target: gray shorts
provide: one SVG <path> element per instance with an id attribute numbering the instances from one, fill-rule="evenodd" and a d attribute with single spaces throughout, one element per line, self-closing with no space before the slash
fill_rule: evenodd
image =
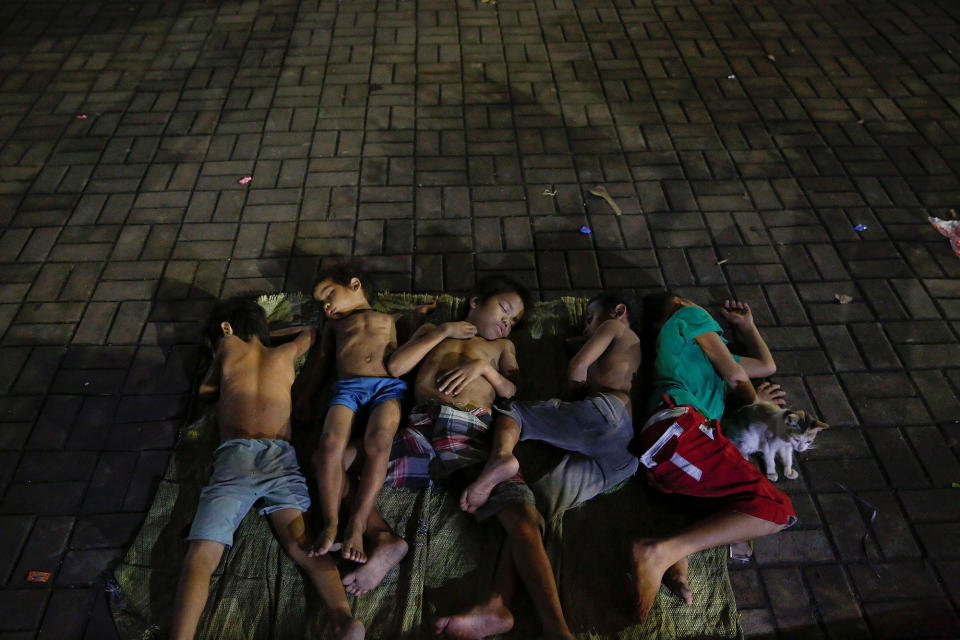
<path id="1" fill-rule="evenodd" d="M 210 540 L 231 546 L 234 532 L 255 502 L 262 500 L 260 515 L 266 515 L 282 509 L 296 509 L 304 513 L 309 507 L 310 501 L 305 480 L 300 470 L 293 446 L 288 441 L 268 439 L 232 439 L 222 443 L 214 453 L 214 467 L 209 483 L 202 489 L 198 506 L 187 540 Z"/>
<path id="2" fill-rule="evenodd" d="M 600 393 L 577 402 L 563 402 L 556 399 L 540 402 L 515 402 L 504 408 L 496 408 L 521 424 L 521 440 L 536 440 L 545 442 L 568 452 L 554 469 L 531 485 L 544 516 L 549 520 L 557 514 L 592 498 L 615 487 L 634 475 L 640 461 L 626 449 L 634 436 L 632 419 L 623 402 L 616 395 Z"/>

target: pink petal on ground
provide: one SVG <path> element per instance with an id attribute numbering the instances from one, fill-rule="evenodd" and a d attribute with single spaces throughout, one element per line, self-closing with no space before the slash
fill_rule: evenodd
<path id="1" fill-rule="evenodd" d="M 239 178 L 238 183 L 242 185 L 246 185 L 252 181 L 252 176 L 244 176 L 244 177 Z"/>

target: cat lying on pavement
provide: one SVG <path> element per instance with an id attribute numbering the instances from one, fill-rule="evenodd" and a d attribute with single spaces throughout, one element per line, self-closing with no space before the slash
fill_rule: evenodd
<path id="1" fill-rule="evenodd" d="M 796 479 L 799 475 L 793 467 L 793 451 L 802 452 L 811 448 L 817 434 L 830 426 L 800 409 L 783 408 L 771 402 L 760 401 L 740 408 L 731 417 L 724 419 L 723 426 L 724 435 L 732 442 L 746 458 L 755 453 L 762 452 L 767 478 L 774 482 L 778 480 L 775 460 L 778 456 L 783 464 L 783 475 L 788 479 Z"/>

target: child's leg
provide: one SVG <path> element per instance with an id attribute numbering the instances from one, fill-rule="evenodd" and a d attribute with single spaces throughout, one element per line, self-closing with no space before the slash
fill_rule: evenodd
<path id="1" fill-rule="evenodd" d="M 511 604 L 516 582 L 516 572 L 509 542 L 501 549 L 490 595 L 487 599 L 464 612 L 456 615 L 439 618 L 435 621 L 434 634 L 443 638 L 483 638 L 490 635 L 505 633 L 513 627 L 514 620 L 509 608 Z"/>
<path id="2" fill-rule="evenodd" d="M 371 551 L 368 561 L 344 577 L 343 582 L 346 592 L 355 596 L 362 595 L 378 586 L 388 571 L 401 561 L 408 551 L 408 544 L 398 536 L 394 535 L 375 506 L 371 511 L 366 526 L 366 537 Z"/>
<path id="3" fill-rule="evenodd" d="M 498 517 L 505 530 L 516 570 L 533 601 L 539 616 L 545 638 L 573 638 L 564 618 L 553 572 L 543 544 L 538 524 L 540 519 L 533 504 L 526 504 L 509 507 L 498 513 Z"/>
<path id="4" fill-rule="evenodd" d="M 639 621 L 645 619 L 651 608 L 665 572 L 671 567 L 694 552 L 774 533 L 782 530 L 785 526 L 734 511 L 720 511 L 694 523 L 667 538 L 647 538 L 633 541 L 630 560 L 635 590 L 635 615 Z"/>
<path id="5" fill-rule="evenodd" d="M 503 414 L 497 414 L 493 427 L 493 441 L 490 456 L 484 469 L 475 481 L 468 486 L 461 494 L 460 503 L 461 509 L 469 513 L 473 513 L 486 503 L 494 486 L 514 476 L 519 471 L 519 462 L 513 454 L 513 450 L 519 440 L 521 433 L 521 424 L 511 417 Z"/>
<path id="6" fill-rule="evenodd" d="M 361 640 L 364 636 L 364 629 L 362 623 L 352 617 L 338 571 L 330 555 L 312 556 L 307 554 L 306 549 L 308 542 L 305 520 L 301 511 L 290 508 L 272 512 L 269 517 L 276 536 L 290 558 L 302 568 L 316 589 L 328 611 L 331 637 L 341 640 Z"/>
<path id="7" fill-rule="evenodd" d="M 312 461 L 315 470 L 320 514 L 322 519 L 322 528 L 313 547 L 311 553 L 322 555 L 328 552 L 335 541 L 339 522 L 338 513 L 343 491 L 344 458 L 355 413 L 348 407 L 341 405 L 334 405 L 329 408 L 324 424 L 317 450 L 313 454 Z"/>
<path id="8" fill-rule="evenodd" d="M 358 562 L 366 562 L 367 558 L 363 548 L 363 535 L 377 496 L 386 476 L 393 439 L 399 426 L 400 416 L 400 402 L 394 398 L 380 403 L 371 411 L 364 437 L 364 450 L 366 457 L 360 476 L 352 514 L 346 528 L 342 553 L 346 559 Z"/>
<path id="9" fill-rule="evenodd" d="M 183 565 L 175 597 L 174 614 L 170 636 L 171 640 L 183 640 L 192 639 L 209 595 L 210 579 L 222 556 L 225 547 L 222 543 L 209 540 L 191 540 Z"/>

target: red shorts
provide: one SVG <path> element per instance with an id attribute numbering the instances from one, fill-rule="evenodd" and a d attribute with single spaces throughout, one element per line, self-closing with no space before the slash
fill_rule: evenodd
<path id="1" fill-rule="evenodd" d="M 641 466 L 649 483 L 662 492 L 717 500 L 723 507 L 781 525 L 792 525 L 797 519 L 790 500 L 786 494 L 779 490 L 722 435 L 717 420 L 709 421 L 691 406 L 682 405 L 668 408 L 653 416 L 662 418 L 645 426 L 639 437 Z"/>

